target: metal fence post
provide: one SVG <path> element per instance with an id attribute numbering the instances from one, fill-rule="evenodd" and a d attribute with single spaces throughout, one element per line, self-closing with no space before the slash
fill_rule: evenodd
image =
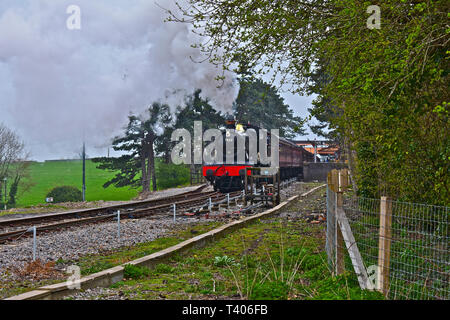
<path id="1" fill-rule="evenodd" d="M 37 242 L 36 235 L 36 226 L 32 226 L 34 227 L 28 228 L 26 232 L 32 232 L 33 234 L 33 240 L 32 257 L 33 255 L 32 261 L 35 261 L 36 259 L 36 246 Z"/>
<path id="2" fill-rule="evenodd" d="M 118 210 L 117 213 L 117 235 L 119 242 L 120 240 L 121 235 L 120 232 L 120 210 Z"/>
<path id="3" fill-rule="evenodd" d="M 33 261 L 37 260 L 36 259 L 36 240 L 37 242 L 36 235 L 36 226 L 33 226 Z"/>
<path id="4" fill-rule="evenodd" d="M 176 205 L 174 202 L 173 207 L 173 221 L 176 222 Z"/>
<path id="5" fill-rule="evenodd" d="M 380 203 L 380 224 L 379 235 L 378 258 L 378 278 L 377 289 L 381 292 L 386 296 L 388 296 L 389 290 L 389 276 L 390 256 L 390 252 L 392 232 L 391 226 L 392 218 L 392 203 L 390 198 L 383 196 Z"/>
<path id="6" fill-rule="evenodd" d="M 227 208 L 229 208 L 230 202 L 230 197 L 228 192 L 227 194 Z"/>

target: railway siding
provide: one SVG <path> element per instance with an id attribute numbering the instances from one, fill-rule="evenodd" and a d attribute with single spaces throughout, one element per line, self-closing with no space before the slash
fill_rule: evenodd
<path id="1" fill-rule="evenodd" d="M 152 268 L 158 264 L 167 260 L 176 254 L 182 253 L 192 248 L 202 247 L 208 243 L 224 236 L 235 230 L 246 226 L 259 219 L 267 217 L 275 213 L 297 198 L 302 196 L 306 196 L 326 185 L 322 185 L 312 189 L 301 195 L 296 195 L 289 198 L 276 207 L 255 215 L 247 217 L 241 220 L 237 220 L 195 237 L 168 248 L 160 251 L 127 263 L 132 265 Z M 124 265 L 123 265 L 104 270 L 84 277 L 74 284 L 79 284 L 81 290 L 98 287 L 107 287 L 123 279 Z M 77 289 L 68 289 L 67 282 L 56 284 L 45 286 L 32 291 L 8 298 L 5 300 L 48 300 L 59 299 L 63 297 L 74 293 Z"/>

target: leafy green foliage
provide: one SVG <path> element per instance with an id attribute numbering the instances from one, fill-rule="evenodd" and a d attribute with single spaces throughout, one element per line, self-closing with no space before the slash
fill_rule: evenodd
<path id="1" fill-rule="evenodd" d="M 226 256 L 216 256 L 214 260 L 214 265 L 219 267 L 228 266 L 233 266 L 238 267 L 241 265 L 238 263 L 236 263 L 235 259 L 231 257 L 229 257 L 225 255 Z"/>
<path id="2" fill-rule="evenodd" d="M 117 158 L 111 157 L 99 157 L 91 159 L 93 163 L 99 163 L 96 168 L 106 170 L 110 172 L 115 172 L 115 176 L 103 184 L 103 188 L 107 188 L 112 185 L 117 188 L 128 186 L 132 188 L 137 188 L 142 186 L 140 168 L 141 170 L 139 158 L 135 157 L 132 155 L 123 155 Z"/>
<path id="3" fill-rule="evenodd" d="M 326 64 L 322 61 L 317 61 L 317 68 L 311 72 L 310 77 L 311 81 L 307 86 L 307 91 L 309 95 L 317 95 L 312 103 L 312 107 L 308 109 L 312 118 L 313 117 L 320 123 L 316 124 L 310 124 L 309 126 L 312 132 L 320 136 L 322 136 L 330 140 L 342 140 L 338 132 L 331 122 L 331 120 L 337 117 L 340 111 L 333 103 L 331 98 L 326 96 L 325 91 L 326 86 L 331 82 L 330 76 L 326 72 Z"/>
<path id="4" fill-rule="evenodd" d="M 131 279 L 138 279 L 143 278 L 149 275 L 151 271 L 147 268 L 139 266 L 128 264 L 124 266 L 124 270 L 123 272 L 124 278 Z"/>
<path id="5" fill-rule="evenodd" d="M 224 116 L 221 111 L 216 111 L 213 106 L 209 102 L 209 100 L 201 97 L 201 90 L 197 89 L 192 95 L 187 96 L 184 107 L 178 106 L 176 114 L 176 120 L 174 128 L 183 128 L 189 131 L 193 136 L 193 131 L 194 121 L 201 121 L 203 130 L 205 130 L 218 127 L 223 125 L 225 120 Z"/>
<path id="6" fill-rule="evenodd" d="M 189 0 L 190 7 L 180 7 L 184 21 L 191 22 L 198 32 L 211 40 L 195 45 L 211 57 L 209 61 L 239 72 L 254 72 L 261 76 L 270 72 L 284 84 L 289 84 L 291 92 L 306 92 L 319 94 L 310 112 L 320 121 L 314 130 L 318 133 L 330 128 L 333 136 L 345 141 L 349 155 L 355 162 L 351 169 L 361 194 L 374 196 L 389 195 L 401 200 L 446 205 L 450 204 L 450 122 L 448 116 L 449 51 L 448 0 L 431 1 L 389 0 L 377 3 L 381 10 L 381 29 L 367 28 L 369 2 L 356 0 L 273 1 L 267 0 L 243 1 L 227 1 Z M 168 20 L 181 21 L 174 14 L 170 12 Z"/>
<path id="7" fill-rule="evenodd" d="M 157 162 L 156 168 L 157 176 L 159 177 L 158 184 L 159 188 L 163 189 L 182 186 L 190 184 L 190 172 L 188 167 L 184 165 L 176 165 L 171 163 Z"/>
<path id="8" fill-rule="evenodd" d="M 14 207 L 16 204 L 16 200 L 18 189 L 19 184 L 20 180 L 20 176 L 16 176 L 10 188 L 9 193 L 9 197 L 8 204 L 7 202 L 8 207 Z"/>
<path id="9" fill-rule="evenodd" d="M 61 187 L 56 187 L 50 191 L 47 195 L 47 197 L 52 197 L 54 203 L 69 202 L 75 202 L 82 201 L 82 194 L 80 190 L 75 187 L 71 186 L 59 186 Z"/>
<path id="10" fill-rule="evenodd" d="M 26 160 L 29 156 L 25 150 L 25 146 L 18 135 L 13 131 L 1 123 L 0 124 L 0 204 L 1 208 L 5 207 L 15 207 L 18 197 L 20 197 L 24 191 L 28 191 L 33 184 L 29 175 L 29 170 L 30 162 Z M 21 192 L 19 193 L 18 191 L 20 186 Z M 9 188 L 9 198 L 8 195 L 8 186 Z"/>
<path id="11" fill-rule="evenodd" d="M 166 264 L 162 263 L 156 266 L 153 272 L 156 273 L 168 274 L 173 272 L 174 270 L 174 268 Z"/>

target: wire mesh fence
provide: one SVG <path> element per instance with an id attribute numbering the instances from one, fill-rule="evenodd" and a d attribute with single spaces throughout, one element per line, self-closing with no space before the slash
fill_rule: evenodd
<path id="1" fill-rule="evenodd" d="M 344 193 L 342 207 L 348 220 L 355 242 L 367 271 L 376 288 L 381 290 L 380 277 L 384 277 L 384 282 L 387 286 L 385 294 L 391 299 L 450 299 L 450 294 L 449 211 L 449 207 L 428 205 L 386 200 L 389 216 L 389 224 L 384 224 L 387 219 L 382 219 L 386 213 L 381 210 L 383 200 L 349 196 Z M 341 248 L 345 248 L 344 243 L 337 242 L 336 205 L 337 193 L 328 188 L 327 193 L 327 237 L 326 248 L 330 264 L 335 269 L 336 263 L 336 252 Z M 353 270 L 352 262 L 347 253 L 345 260 L 345 270 L 349 271 Z M 387 239 L 389 245 L 385 248 L 382 244 Z M 383 228 L 390 230 L 379 230 Z"/>

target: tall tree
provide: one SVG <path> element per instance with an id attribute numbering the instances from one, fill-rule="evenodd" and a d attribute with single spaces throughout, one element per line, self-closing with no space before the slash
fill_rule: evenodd
<path id="1" fill-rule="evenodd" d="M 183 128 L 188 130 L 191 134 L 193 136 L 194 121 L 201 121 L 203 131 L 212 128 L 217 128 L 223 125 L 225 120 L 224 116 L 221 111 L 217 111 L 209 102 L 209 100 L 201 97 L 201 89 L 196 89 L 193 94 L 187 96 L 183 107 L 178 107 L 176 113 L 176 119 L 174 128 Z M 191 172 L 195 172 L 195 166 L 194 161 L 191 161 L 190 168 Z M 191 160 L 194 160 L 194 149 L 192 148 Z"/>
<path id="2" fill-rule="evenodd" d="M 169 115 L 174 124 L 171 126 L 166 126 L 164 133 L 158 139 L 156 143 L 156 152 L 161 155 L 165 163 L 169 163 L 170 161 L 171 150 L 175 143 L 171 141 L 171 135 L 174 130 L 183 128 L 188 130 L 193 136 L 193 131 L 194 121 L 201 121 L 203 129 L 216 128 L 224 124 L 224 118 L 223 114 L 212 106 L 207 98 L 201 98 L 201 89 L 196 89 L 193 93 L 185 97 L 184 104 L 177 107 L 173 116 Z"/>
<path id="3" fill-rule="evenodd" d="M 4 201 L 6 195 L 3 194 L 4 190 L 4 185 L 5 177 L 10 183 L 10 188 L 8 206 L 12 207 L 15 205 L 18 195 L 18 190 L 20 185 L 21 193 L 28 191 L 32 184 L 29 174 L 29 167 L 30 163 L 27 161 L 28 155 L 25 150 L 24 144 L 16 133 L 4 125 L 0 123 L 0 202 Z"/>
<path id="4" fill-rule="evenodd" d="M 105 157 L 92 159 L 94 163 L 99 163 L 98 168 L 113 171 L 118 171 L 114 177 L 102 186 L 106 188 L 111 185 L 118 187 L 129 186 L 135 188 L 141 186 L 143 191 L 150 191 L 150 183 L 154 192 L 157 190 L 157 186 L 155 164 L 155 145 L 160 137 L 164 136 L 172 121 L 169 105 L 156 102 L 150 106 L 145 114 L 141 116 L 131 115 L 128 118 L 129 122 L 122 137 L 116 137 L 112 143 L 114 150 L 128 152 L 117 158 L 109 158 Z"/>
<path id="5" fill-rule="evenodd" d="M 178 107 L 176 114 L 175 128 L 184 128 L 189 130 L 193 135 L 193 129 L 194 121 L 202 121 L 202 125 L 204 130 L 217 127 L 223 125 L 225 120 L 223 113 L 217 110 L 212 106 L 207 98 L 201 98 L 201 89 L 196 89 L 193 94 L 187 96 L 183 107 Z"/>
<path id="6" fill-rule="evenodd" d="M 16 133 L 8 128 L 4 125 L 0 123 L 0 180 L 3 180 L 3 178 L 7 177 L 13 163 L 19 160 L 23 157 L 24 153 L 24 143 L 20 139 Z"/>
<path id="7" fill-rule="evenodd" d="M 309 95 L 314 95 L 318 96 L 312 101 L 312 107 L 308 108 L 310 115 L 318 121 L 318 124 L 310 124 L 309 126 L 312 132 L 319 136 L 325 137 L 330 140 L 340 140 L 339 133 L 332 124 L 332 120 L 339 116 L 339 110 L 333 103 L 330 97 L 326 96 L 325 89 L 331 80 L 326 71 L 326 65 L 324 61 L 317 61 L 317 67 L 313 70 L 311 72 L 309 76 L 310 80 L 306 88 Z"/>
<path id="8" fill-rule="evenodd" d="M 281 137 L 292 138 L 297 134 L 304 135 L 303 120 L 299 117 L 294 115 L 293 111 L 289 106 L 284 103 L 284 99 L 277 93 L 277 88 L 266 83 L 259 79 L 250 79 L 246 77 L 240 80 L 240 90 L 234 106 L 234 114 L 239 121 L 247 123 L 248 122 L 267 129 L 279 129 Z"/>

